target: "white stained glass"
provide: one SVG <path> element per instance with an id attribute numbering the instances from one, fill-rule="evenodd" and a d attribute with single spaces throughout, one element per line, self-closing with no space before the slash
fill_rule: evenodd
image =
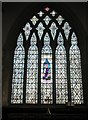
<path id="1" fill-rule="evenodd" d="M 57 29 L 58 29 L 55 23 L 54 22 L 50 25 L 52 26 L 49 28 L 51 30 L 51 34 L 53 38 L 54 41 L 55 38 Z"/>
<path id="2" fill-rule="evenodd" d="M 34 26 L 38 20 L 39 19 L 35 16 L 33 16 L 33 18 L 31 20 L 33 24 Z"/>
<path id="3" fill-rule="evenodd" d="M 42 49 L 41 60 L 41 104 L 52 104 L 53 102 L 53 87 L 52 72 L 52 50 L 50 46 L 50 39 L 48 33 L 46 33 L 44 39 L 44 45 Z"/>
<path id="4" fill-rule="evenodd" d="M 48 12 L 50 9 L 49 7 L 46 7 L 45 10 L 46 11 Z"/>
<path id="5" fill-rule="evenodd" d="M 82 82 L 82 78 L 81 63 L 81 59 L 79 47 L 77 45 L 77 38 L 74 32 L 73 33 L 71 39 L 71 45 L 69 53 L 70 57 L 70 73 L 71 87 L 71 99 L 74 104 L 82 104 L 83 102 L 83 93 Z"/>
<path id="6" fill-rule="evenodd" d="M 61 15 L 60 14 L 56 20 L 58 21 L 59 25 L 61 25 L 64 19 L 63 19 Z"/>
<path id="7" fill-rule="evenodd" d="M 43 30 L 46 28 L 44 28 L 42 23 L 40 22 L 37 28 L 35 29 L 38 30 L 38 35 L 40 39 L 40 41 L 43 34 Z"/>
<path id="8" fill-rule="evenodd" d="M 64 26 L 62 28 L 64 31 L 65 36 L 68 41 L 68 39 L 69 35 L 71 27 L 70 27 L 68 22 L 65 22 Z"/>
<path id="9" fill-rule="evenodd" d="M 45 21 L 46 25 L 48 25 L 50 20 L 51 20 L 49 16 L 46 16 L 43 20 Z"/>
<path id="10" fill-rule="evenodd" d="M 31 46 L 29 48 L 28 52 L 27 67 L 27 74 L 26 89 L 26 103 L 32 104 L 36 104 L 38 101 L 38 49 L 36 45 L 37 41 L 35 34 L 34 32 L 31 38 Z"/>
<path id="11" fill-rule="evenodd" d="M 39 14 L 40 17 L 42 17 L 44 13 L 41 11 L 38 13 L 36 14 Z"/>
<path id="12" fill-rule="evenodd" d="M 23 37 L 21 33 L 18 38 L 17 45 L 17 46 L 14 52 L 14 56 L 13 67 L 13 71 L 12 82 L 12 86 L 11 99 L 11 103 L 14 103 L 12 104 L 17 103 L 15 104 L 23 103 L 23 86 L 24 72 L 24 63 L 25 53 L 23 45 Z"/>
<path id="13" fill-rule="evenodd" d="M 54 17 L 57 13 L 53 10 L 50 14 Z"/>
<path id="14" fill-rule="evenodd" d="M 56 49 L 55 56 L 55 64 L 56 62 L 55 66 L 56 70 L 55 69 L 56 75 L 56 104 L 66 104 L 64 103 L 68 102 L 68 97 L 67 82 L 67 65 L 66 56 L 66 52 L 65 48 L 63 44 L 63 38 L 61 33 L 59 33 L 58 40 L 57 41 L 58 45 Z"/>
<path id="15" fill-rule="evenodd" d="M 25 36 L 27 41 L 28 40 L 30 33 L 30 32 L 32 29 L 29 23 L 27 23 L 23 29 L 25 32 Z"/>

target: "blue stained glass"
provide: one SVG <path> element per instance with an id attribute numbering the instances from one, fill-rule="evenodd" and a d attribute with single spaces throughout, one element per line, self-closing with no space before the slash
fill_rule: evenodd
<path id="1" fill-rule="evenodd" d="M 43 79 L 48 80 L 52 79 L 51 78 L 51 77 L 50 73 L 51 75 L 50 70 L 51 69 L 50 64 L 47 58 L 46 59 L 43 65 L 44 69 L 43 67 L 43 72 L 44 74 Z"/>

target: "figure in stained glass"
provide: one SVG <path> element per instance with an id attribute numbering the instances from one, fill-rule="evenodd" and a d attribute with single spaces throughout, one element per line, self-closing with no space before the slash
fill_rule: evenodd
<path id="1" fill-rule="evenodd" d="M 46 59 L 43 65 L 44 69 L 43 67 L 43 72 L 44 74 L 43 79 L 48 80 L 52 79 L 51 78 L 50 73 L 51 75 L 50 71 L 51 67 L 50 69 L 50 64 L 48 60 L 49 59 Z"/>

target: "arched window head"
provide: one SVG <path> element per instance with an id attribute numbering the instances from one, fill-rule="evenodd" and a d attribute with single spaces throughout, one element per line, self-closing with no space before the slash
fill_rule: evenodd
<path id="1" fill-rule="evenodd" d="M 36 45 L 37 41 L 37 39 L 35 34 L 34 32 L 31 38 L 31 43 L 30 41 L 31 46 L 32 46 Z"/>
<path id="2" fill-rule="evenodd" d="M 23 47 L 23 37 L 21 32 L 17 40 L 17 46 L 18 46 L 22 45 Z"/>

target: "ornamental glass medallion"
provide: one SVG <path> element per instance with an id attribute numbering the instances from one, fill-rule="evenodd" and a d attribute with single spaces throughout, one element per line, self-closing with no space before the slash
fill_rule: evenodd
<path id="1" fill-rule="evenodd" d="M 30 25 L 30 23 L 27 23 L 23 29 L 24 31 L 26 40 L 28 40 L 30 33 L 30 32 L 32 29 Z"/>
<path id="2" fill-rule="evenodd" d="M 52 26 L 49 28 L 51 32 L 51 34 L 53 38 L 54 41 L 56 34 L 58 28 L 57 27 L 55 23 L 54 22 L 50 25 Z"/>
<path id="3" fill-rule="evenodd" d="M 65 22 L 63 27 L 62 28 L 64 31 L 65 36 L 67 40 L 68 40 L 71 28 L 72 27 L 70 27 L 68 22 Z"/>
<path id="4" fill-rule="evenodd" d="M 38 32 L 39 39 L 41 40 L 44 30 L 45 29 L 41 21 L 36 29 Z"/>

